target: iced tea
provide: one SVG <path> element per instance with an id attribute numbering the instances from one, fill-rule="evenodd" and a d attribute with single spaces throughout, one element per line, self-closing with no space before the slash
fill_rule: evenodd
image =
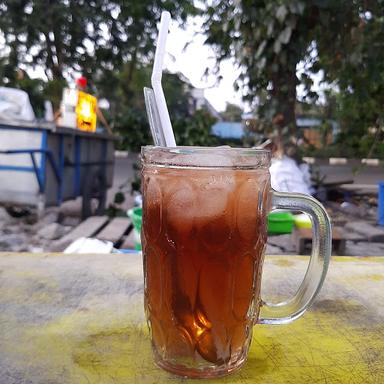
<path id="1" fill-rule="evenodd" d="M 217 168 L 163 167 L 155 165 L 145 165 L 143 171 L 143 231 L 142 235 L 145 278 L 145 308 L 150 327 L 156 362 L 164 368 L 176 373 L 192 376 L 195 370 L 208 371 L 213 368 L 216 375 L 222 366 L 224 374 L 240 366 L 245 360 L 251 338 L 253 324 L 258 315 L 260 299 L 261 272 L 267 233 L 265 215 L 269 208 L 269 194 L 270 182 L 268 169 L 236 169 L 229 167 Z"/>

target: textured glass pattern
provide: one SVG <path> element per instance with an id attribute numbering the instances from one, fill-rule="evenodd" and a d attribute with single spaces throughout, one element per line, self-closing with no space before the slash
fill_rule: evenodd
<path id="1" fill-rule="evenodd" d="M 239 367 L 245 361 L 252 333 L 252 326 L 257 319 L 260 305 L 260 295 L 261 274 L 266 238 L 266 216 L 270 206 L 270 182 L 268 169 L 192 168 L 170 168 L 149 164 L 143 167 L 142 184 L 144 200 L 142 241 L 143 245 L 145 284 L 145 309 L 151 331 L 153 348 L 157 364 L 175 373 L 196 377 L 225 374 Z"/>

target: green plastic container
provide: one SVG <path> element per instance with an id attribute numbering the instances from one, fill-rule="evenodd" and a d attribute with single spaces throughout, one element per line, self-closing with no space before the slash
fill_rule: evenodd
<path id="1" fill-rule="evenodd" d="M 287 234 L 291 233 L 293 228 L 294 222 L 294 216 L 289 212 L 273 212 L 268 215 L 268 234 Z M 134 228 L 135 248 L 137 250 L 141 250 L 141 238 L 142 216 L 142 207 L 137 207 L 129 210 L 128 213 L 129 217 L 131 217 L 133 224 Z"/>
<path id="2" fill-rule="evenodd" d="M 288 234 L 292 232 L 293 227 L 294 223 L 294 219 L 293 215 L 289 212 L 273 212 L 268 215 L 268 234 Z"/>
<path id="3" fill-rule="evenodd" d="M 141 237 L 142 217 L 142 209 L 141 207 L 137 207 L 132 209 L 131 208 L 128 212 L 128 216 L 132 219 L 132 221 L 134 228 L 134 232 L 135 248 L 136 250 L 140 250 L 142 249 L 141 244 Z"/>
<path id="4" fill-rule="evenodd" d="M 311 217 L 304 213 L 297 215 L 294 216 L 294 223 L 297 228 L 312 228 L 312 223 L 310 218 Z"/>

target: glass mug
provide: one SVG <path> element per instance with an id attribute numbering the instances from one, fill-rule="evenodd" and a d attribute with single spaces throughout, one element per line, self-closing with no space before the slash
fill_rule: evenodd
<path id="1" fill-rule="evenodd" d="M 228 148 L 182 147 L 167 148 L 147 146 L 142 148 L 142 176 L 143 210 L 142 242 L 144 266 L 145 311 L 150 330 L 155 363 L 167 371 L 186 377 L 201 378 L 223 376 L 241 367 L 246 360 L 252 336 L 252 327 L 256 324 L 284 324 L 296 319 L 304 313 L 319 292 L 327 272 L 331 249 L 331 230 L 329 218 L 321 204 L 312 197 L 298 194 L 274 192 L 270 186 L 270 152 L 265 150 Z M 284 303 L 272 304 L 264 302 L 260 297 L 262 267 L 267 236 L 267 214 L 273 208 L 307 212 L 312 217 L 314 239 L 312 253 L 304 280 L 294 297 Z"/>

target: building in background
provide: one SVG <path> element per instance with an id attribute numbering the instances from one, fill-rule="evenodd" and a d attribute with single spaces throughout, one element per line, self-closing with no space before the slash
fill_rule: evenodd
<path id="1" fill-rule="evenodd" d="M 333 143 L 335 141 L 336 137 L 340 130 L 339 125 L 335 120 L 329 119 L 325 119 L 319 116 L 302 115 L 298 115 L 296 119 L 296 123 L 298 128 L 298 133 L 307 145 L 315 146 L 313 147 L 318 148 L 322 148 Z"/>
<path id="2" fill-rule="evenodd" d="M 192 111 L 195 111 L 204 108 L 214 117 L 219 120 L 221 120 L 221 117 L 219 113 L 205 97 L 203 88 L 195 88 L 193 87 L 190 92 L 191 98 L 191 107 Z"/>
<path id="3" fill-rule="evenodd" d="M 212 127 L 212 134 L 221 138 L 226 139 L 236 139 L 241 140 L 244 135 L 244 127 L 243 122 L 233 122 L 217 121 Z"/>

